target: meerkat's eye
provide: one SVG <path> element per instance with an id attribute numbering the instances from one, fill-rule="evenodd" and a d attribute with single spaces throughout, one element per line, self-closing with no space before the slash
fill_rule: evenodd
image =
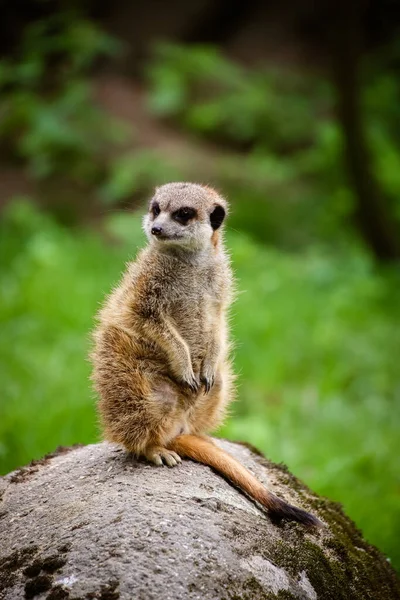
<path id="1" fill-rule="evenodd" d="M 155 218 L 161 213 L 160 208 L 158 202 L 153 202 L 150 209 L 153 216 Z"/>
<path id="2" fill-rule="evenodd" d="M 187 224 L 189 220 L 193 219 L 196 215 L 197 214 L 195 209 L 188 207 L 184 207 L 180 209 L 179 209 L 172 214 L 172 218 L 178 222 L 185 225 Z"/>

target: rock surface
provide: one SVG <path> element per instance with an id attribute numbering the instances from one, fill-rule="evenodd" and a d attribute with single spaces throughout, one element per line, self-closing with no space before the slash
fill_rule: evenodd
<path id="1" fill-rule="evenodd" d="M 219 440 L 219 444 L 243 463 L 262 481 L 282 497 L 317 514 L 328 525 L 324 531 L 310 531 L 295 523 L 272 523 L 269 517 L 245 497 L 207 467 L 187 461 L 173 469 L 156 467 L 136 461 L 115 446 L 106 443 L 70 449 L 64 449 L 0 479 L 0 598 L 7 600 L 34 598 L 38 600 L 154 600 L 270 600 L 274 599 L 329 600 L 394 600 L 400 598 L 400 584 L 391 566 L 380 552 L 365 542 L 350 520 L 344 516 L 339 506 L 314 495 L 283 467 L 275 465 L 247 447 Z"/>

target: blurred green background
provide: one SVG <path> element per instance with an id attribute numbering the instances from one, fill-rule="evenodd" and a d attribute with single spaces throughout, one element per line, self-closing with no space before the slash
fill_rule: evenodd
<path id="1" fill-rule="evenodd" d="M 232 206 L 226 234 L 240 293 L 231 313 L 239 396 L 220 435 L 253 443 L 274 461 L 283 462 L 316 491 L 340 502 L 362 530 L 400 569 L 400 366 L 400 102 L 398 15 L 389 13 L 385 2 L 333 10 L 334 3 L 325 2 L 310 15 L 305 3 L 229 4 L 222 2 L 196 2 L 196 11 L 177 1 L 154 16 L 154 3 L 87 4 L 72 9 L 56 4 L 28 2 L 5 8 L 0 46 L 0 409 L 0 473 L 4 474 L 64 444 L 95 442 L 99 437 L 87 359 L 93 318 L 105 294 L 116 284 L 127 260 L 145 243 L 140 218 L 154 186 L 170 180 L 191 180 L 214 185 L 228 197 Z"/>

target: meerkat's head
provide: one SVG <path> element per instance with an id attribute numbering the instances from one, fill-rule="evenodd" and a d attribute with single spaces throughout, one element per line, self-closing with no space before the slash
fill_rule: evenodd
<path id="1" fill-rule="evenodd" d="M 150 242 L 158 246 L 171 247 L 177 247 L 191 251 L 201 250 L 209 246 L 216 246 L 218 241 L 218 232 L 224 220 L 227 210 L 227 202 L 212 189 L 198 184 L 188 183 L 170 183 L 157 188 L 149 206 L 149 211 L 145 217 L 143 223 L 144 230 Z"/>

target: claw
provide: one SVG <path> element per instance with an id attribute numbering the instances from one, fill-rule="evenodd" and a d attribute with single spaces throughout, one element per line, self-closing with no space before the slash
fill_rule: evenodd
<path id="1" fill-rule="evenodd" d="M 184 380 L 184 382 L 191 391 L 192 393 L 196 393 L 199 391 L 200 387 L 200 382 L 194 377 L 189 380 Z"/>
<path id="2" fill-rule="evenodd" d="M 158 466 L 166 465 L 169 467 L 173 467 L 180 463 L 181 463 L 181 458 L 176 452 L 162 448 L 156 448 L 146 453 L 146 458 L 151 462 Z"/>
<path id="3" fill-rule="evenodd" d="M 201 377 L 201 382 L 204 386 L 204 393 L 207 394 L 210 392 L 214 384 L 214 377 L 209 378 L 205 377 Z"/>
<path id="4" fill-rule="evenodd" d="M 164 451 L 162 455 L 163 462 L 168 466 L 171 467 L 175 466 L 180 463 L 181 463 L 181 459 L 180 456 L 173 451 Z"/>

